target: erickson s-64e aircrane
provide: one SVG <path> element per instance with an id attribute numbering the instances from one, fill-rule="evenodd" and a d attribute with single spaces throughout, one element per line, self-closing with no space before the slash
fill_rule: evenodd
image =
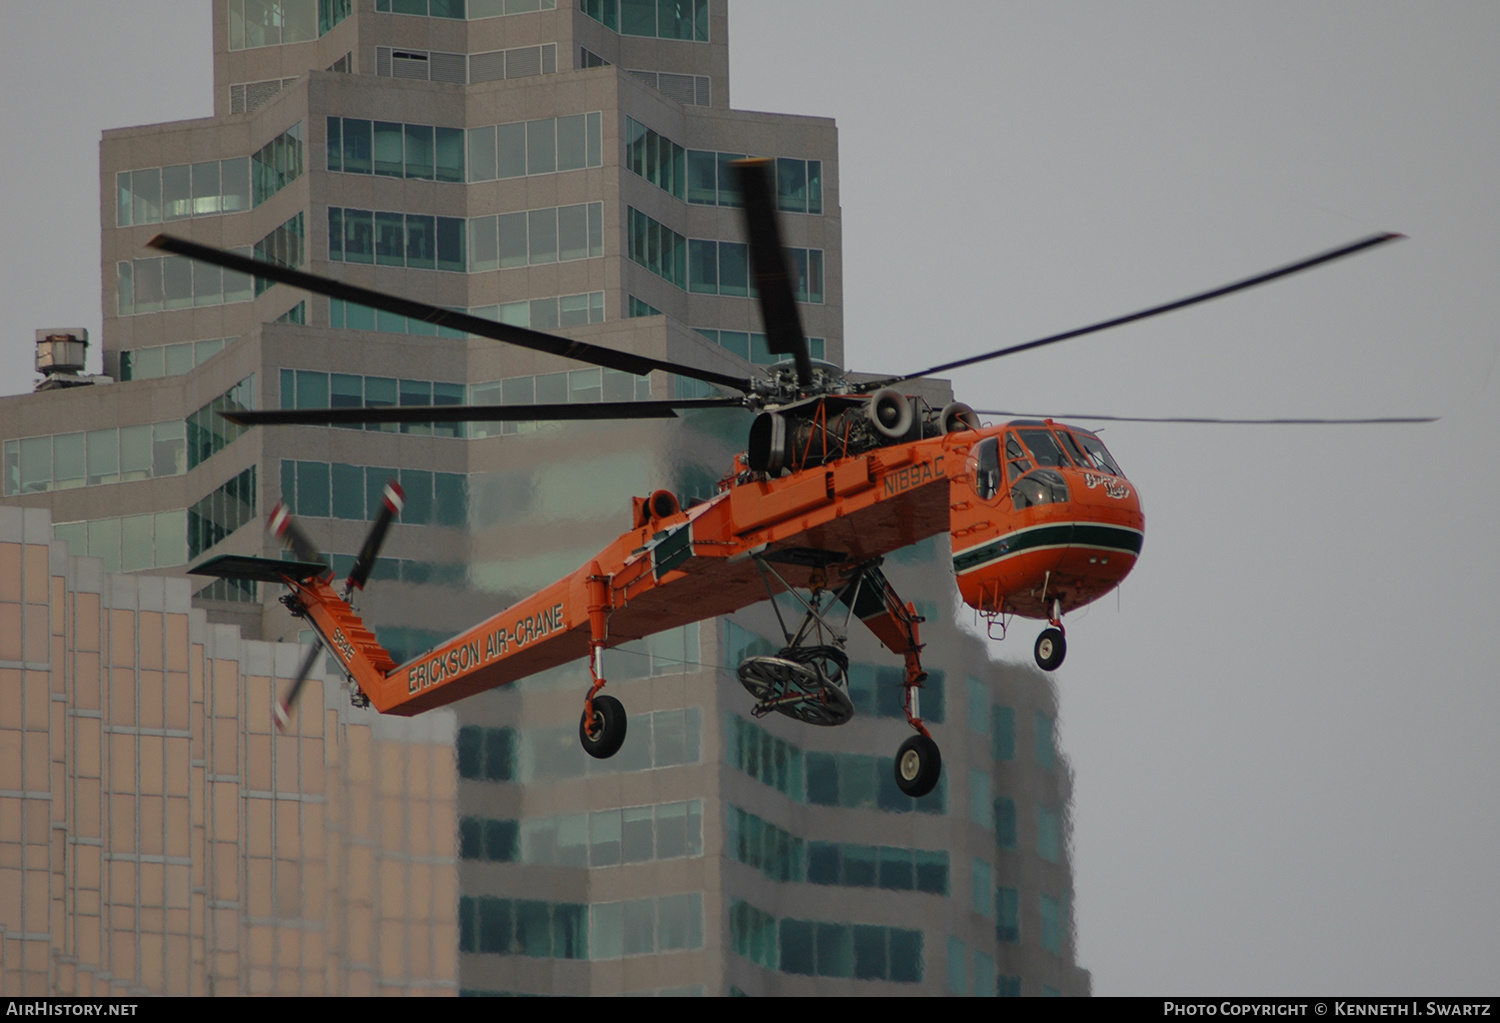
<path id="1" fill-rule="evenodd" d="M 1223 287 L 1093 325 L 898 376 L 857 383 L 809 356 L 782 246 L 765 160 L 737 163 L 755 285 L 770 352 L 788 357 L 751 380 L 609 349 L 399 298 L 162 235 L 150 243 L 159 249 L 324 295 L 586 363 L 642 375 L 658 370 L 706 382 L 735 396 L 587 404 L 365 408 L 239 412 L 227 416 L 244 425 L 592 419 L 670 417 L 684 409 L 735 407 L 755 412 L 746 447 L 711 498 L 686 509 L 665 489 L 634 501 L 631 527 L 575 572 L 405 664 L 397 665 L 348 602 L 367 580 L 384 534 L 402 506 L 399 486 L 387 486 L 385 504 L 341 592 L 335 590 L 331 570 L 281 506 L 270 523 L 298 560 L 220 556 L 198 566 L 194 572 L 285 584 L 287 608 L 304 619 L 347 674 L 355 700 L 389 714 L 412 715 L 583 657 L 593 682 L 584 697 L 579 739 L 590 756 L 610 758 L 626 739 L 627 719 L 620 701 L 603 693 L 602 651 L 652 633 L 737 610 L 785 591 L 804 611 L 777 654 L 748 657 L 737 670 L 760 715 L 776 711 L 815 725 L 841 725 L 854 714 L 847 688 L 846 628 L 857 617 L 904 665 L 904 707 L 913 732 L 895 756 L 896 783 L 908 796 L 926 795 L 940 779 L 940 752 L 919 714 L 923 672 L 920 618 L 880 571 L 883 556 L 944 531 L 951 533 L 953 566 L 963 600 L 993 624 L 1015 615 L 1047 622 L 1034 647 L 1037 665 L 1050 672 L 1065 656 L 1063 615 L 1114 590 L 1131 570 L 1141 552 L 1144 523 L 1138 494 L 1095 432 L 1047 419 L 1020 419 L 989 425 L 961 402 L 935 411 L 899 389 L 907 381 L 1089 334 L 1239 291 L 1385 243 L 1400 235 L 1383 234 Z M 319 650 L 316 644 L 275 711 L 283 727 Z M 1295 422 L 1413 422 L 1388 419 Z"/>

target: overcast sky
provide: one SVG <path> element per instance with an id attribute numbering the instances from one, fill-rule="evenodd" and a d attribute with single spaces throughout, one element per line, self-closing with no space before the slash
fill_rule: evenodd
<path id="1" fill-rule="evenodd" d="M 1500 504 L 1499 293 L 1500 7 L 1492 3 L 866 3 L 742 0 L 731 7 L 734 106 L 836 117 L 840 125 L 847 348 L 850 368 L 897 373 L 1076 326 L 1198 291 L 1388 229 L 1411 238 L 1330 267 L 1166 318 L 960 372 L 954 390 L 974 406 L 1053 414 L 1333 416 L 1441 414 L 1425 427 L 1257 428 L 1114 424 L 1102 434 L 1144 498 L 1148 531 L 1141 562 L 1120 593 L 1069 619 L 1069 660 L 1055 676 L 1062 700 L 1061 740 L 1076 770 L 1073 845 L 1080 958 L 1101 994 L 1495 994 L 1500 987 L 1500 778 L 1496 512 Z M 0 208 L 6 243 L 0 285 L 0 394 L 28 389 L 35 327 L 100 324 L 97 144 L 101 129 L 211 114 L 209 6 L 199 0 L 1 4 L 0 119 L 8 145 Z M 1035 624 L 1019 622 L 995 656 L 1029 662 Z"/>

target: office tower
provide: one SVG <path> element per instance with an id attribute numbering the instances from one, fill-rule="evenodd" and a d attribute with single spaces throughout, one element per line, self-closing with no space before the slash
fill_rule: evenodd
<path id="1" fill-rule="evenodd" d="M 751 293 L 736 190 L 725 166 L 740 155 L 770 156 L 800 310 L 813 357 L 844 366 L 837 133 L 831 119 L 735 111 L 730 104 L 727 4 L 718 0 L 217 0 L 213 118 L 106 132 L 101 155 L 106 369 L 120 384 L 66 387 L 10 400 L 1 410 L 7 502 L 51 507 L 56 535 L 115 570 L 176 576 L 211 554 L 277 554 L 260 525 L 272 503 L 285 500 L 341 573 L 348 570 L 388 479 L 400 480 L 407 503 L 359 609 L 399 662 L 577 567 L 629 524 L 630 498 L 666 488 L 686 502 L 711 496 L 743 444 L 748 417 L 738 411 L 698 412 L 670 422 L 238 429 L 216 417 L 221 408 L 635 400 L 702 394 L 702 385 L 656 372 L 646 378 L 563 361 L 160 255 L 143 244 L 160 230 L 495 319 L 743 377 L 772 362 Z M 625 748 L 611 761 L 589 762 L 576 741 L 587 670 L 571 665 L 457 704 L 458 988 L 477 993 L 1082 993 L 1089 981 L 1073 963 L 1067 836 L 1068 773 L 1051 740 L 1056 701 L 1039 675 L 991 665 L 981 643 L 949 624 L 952 590 L 946 541 L 920 544 L 892 558 L 887 572 L 923 611 L 932 679 L 924 708 L 945 754 L 945 782 L 917 804 L 894 789 L 889 759 L 904 736 L 895 659 L 857 633 L 850 642 L 856 722 L 826 731 L 752 716 L 734 671 L 741 657 L 783 645 L 770 607 L 644 638 L 610 652 L 605 673 L 631 716 Z M 198 579 L 193 600 L 209 617 L 259 639 L 307 640 L 267 588 Z M 922 393 L 940 407 L 947 385 L 925 381 Z"/>

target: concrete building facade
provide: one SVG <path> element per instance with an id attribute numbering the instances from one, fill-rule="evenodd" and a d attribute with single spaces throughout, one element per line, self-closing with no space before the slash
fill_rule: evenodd
<path id="1" fill-rule="evenodd" d="M 724 165 L 745 154 L 774 158 L 777 199 L 813 357 L 845 365 L 837 130 L 831 119 L 732 110 L 726 0 L 214 0 L 214 117 L 107 132 L 101 146 L 101 221 L 106 385 L 63 388 L 0 401 L 4 504 L 50 511 L 54 536 L 105 574 L 193 601 L 206 635 L 306 641 L 269 589 L 184 576 L 211 554 L 278 554 L 259 524 L 283 500 L 340 571 L 348 571 L 387 479 L 399 479 L 408 501 L 359 610 L 400 662 L 575 568 L 627 526 L 631 497 L 665 487 L 686 502 L 711 495 L 746 436 L 743 412 L 704 412 L 666 423 L 237 429 L 217 417 L 220 408 L 627 400 L 700 394 L 702 385 L 660 373 L 640 378 L 540 355 L 159 255 L 144 242 L 163 231 L 479 315 L 739 376 L 770 363 L 750 288 L 737 197 Z M 921 544 L 890 559 L 888 575 L 923 610 L 933 684 L 924 706 L 946 761 L 940 789 L 916 803 L 895 790 L 889 759 L 905 735 L 896 660 L 860 633 L 850 639 L 856 721 L 840 729 L 811 729 L 778 717 L 756 720 L 733 672 L 742 657 L 783 645 L 771 607 L 654 636 L 610 652 L 606 672 L 631 717 L 625 748 L 610 762 L 588 762 L 576 739 L 587 669 L 575 664 L 456 705 L 445 749 L 455 809 L 450 988 L 472 993 L 1086 994 L 1089 976 L 1074 963 L 1068 833 L 1069 771 L 1054 741 L 1056 699 L 1040 674 L 991 662 L 982 643 L 950 624 L 953 589 L 946 541 Z M 271 688 L 258 682 L 239 703 L 243 743 L 269 729 Z M 302 707 L 298 726 L 315 745 L 335 725 Z M 440 917 L 427 918 L 401 932 L 403 942 L 441 939 Z M 356 955 L 373 969 L 369 991 L 411 983 Z M 323 991 L 357 989 L 339 968 L 324 970 Z M 297 658 L 289 645 L 261 655 L 284 668 Z M 420 976 L 437 977 L 448 961 L 433 953 Z M 415 749 L 443 730 L 421 725 Z M 328 714 L 343 693 L 327 683 Z M 941 405 L 945 384 L 922 384 Z"/>

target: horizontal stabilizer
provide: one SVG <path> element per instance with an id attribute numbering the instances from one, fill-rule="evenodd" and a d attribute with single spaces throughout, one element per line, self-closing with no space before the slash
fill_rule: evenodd
<path id="1" fill-rule="evenodd" d="M 288 579 L 301 581 L 325 574 L 330 570 L 325 564 L 291 560 L 282 560 L 250 556 L 222 555 L 204 562 L 189 570 L 190 574 L 271 583 L 281 583 Z"/>

